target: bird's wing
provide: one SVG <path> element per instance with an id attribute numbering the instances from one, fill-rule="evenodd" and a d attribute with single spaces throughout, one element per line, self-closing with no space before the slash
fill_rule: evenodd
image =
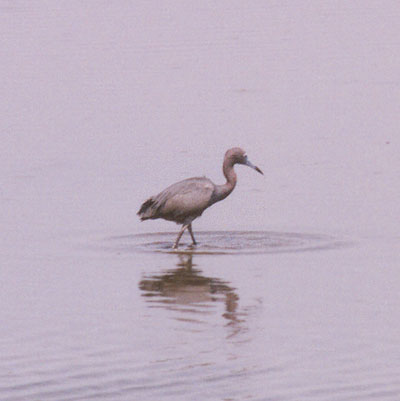
<path id="1" fill-rule="evenodd" d="M 162 217 L 177 221 L 181 221 L 188 217 L 197 217 L 210 205 L 210 201 L 215 187 L 213 183 L 207 178 L 191 178 L 172 185 L 158 195 L 155 199 L 158 205 L 158 212 L 161 218 Z"/>

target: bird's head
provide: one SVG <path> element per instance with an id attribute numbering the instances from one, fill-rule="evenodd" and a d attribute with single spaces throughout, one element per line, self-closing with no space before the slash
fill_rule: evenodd
<path id="1" fill-rule="evenodd" d="M 240 164 L 245 165 L 252 168 L 261 174 L 263 174 L 263 172 L 258 167 L 254 165 L 250 162 L 246 153 L 244 150 L 238 147 L 236 147 L 228 150 L 225 155 L 225 159 L 230 159 L 232 162 L 232 164 Z"/>

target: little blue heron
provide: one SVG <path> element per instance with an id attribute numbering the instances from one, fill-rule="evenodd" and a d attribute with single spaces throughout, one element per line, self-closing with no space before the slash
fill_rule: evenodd
<path id="1" fill-rule="evenodd" d="M 192 224 L 193 220 L 202 215 L 205 209 L 213 204 L 226 198 L 233 190 L 237 182 L 237 178 L 234 168 L 234 164 L 242 164 L 250 167 L 262 174 L 264 173 L 249 161 L 245 152 L 240 148 L 236 147 L 226 151 L 223 163 L 223 173 L 227 181 L 222 185 L 216 185 L 212 181 L 205 177 L 196 177 L 187 179 L 176 183 L 170 186 L 157 195 L 153 196 L 143 203 L 137 214 L 140 216 L 141 220 L 154 219 L 160 218 L 182 224 L 182 227 L 173 246 L 174 250 L 177 248 L 181 237 L 186 228 L 189 230 L 194 246 L 196 243 L 192 229 Z"/>

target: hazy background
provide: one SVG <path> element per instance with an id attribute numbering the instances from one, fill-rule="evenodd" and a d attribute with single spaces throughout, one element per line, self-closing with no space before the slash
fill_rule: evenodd
<path id="1" fill-rule="evenodd" d="M 398 234 L 399 123 L 400 97 L 398 72 L 400 68 L 399 33 L 398 23 L 400 8 L 396 1 L 374 1 L 284 2 L 159 2 L 1 1 L 1 8 L 1 137 L 1 169 L 3 173 L 2 198 L 30 198 L 19 215 L 12 218 L 8 232 L 25 223 L 24 210 L 35 225 L 50 217 L 54 224 L 83 228 L 114 227 L 128 232 L 143 230 L 136 223 L 134 214 L 140 202 L 166 185 L 184 177 L 205 174 L 222 183 L 221 162 L 225 149 L 234 146 L 244 146 L 252 160 L 264 168 L 266 176 L 263 182 L 249 171 L 240 171 L 240 190 L 258 190 L 245 197 L 237 195 L 199 221 L 200 228 L 209 227 L 211 222 L 219 227 L 278 228 L 324 229 L 377 234 Z M 9 203 L 5 205 L 7 221 L 15 206 Z M 122 176 L 119 184 L 115 183 L 114 175 Z M 240 208 L 245 200 L 250 206 Z"/>

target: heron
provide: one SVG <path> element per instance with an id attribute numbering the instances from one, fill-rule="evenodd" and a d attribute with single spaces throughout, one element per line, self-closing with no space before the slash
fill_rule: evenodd
<path id="1" fill-rule="evenodd" d="M 194 246 L 197 244 L 192 229 L 192 222 L 197 218 L 201 216 L 205 209 L 218 202 L 224 199 L 232 192 L 236 185 L 237 181 L 237 176 L 234 169 L 234 164 L 241 164 L 250 167 L 259 173 L 264 174 L 261 170 L 250 162 L 245 151 L 237 146 L 226 151 L 223 162 L 223 173 L 226 179 L 226 183 L 221 185 L 216 185 L 209 179 L 205 177 L 197 177 L 189 178 L 171 185 L 157 195 L 151 197 L 142 204 L 137 214 L 142 221 L 150 219 L 156 219 L 161 218 L 166 220 L 175 222 L 182 225 L 177 237 L 172 248 L 177 249 L 181 238 L 186 228 L 189 232 Z"/>

